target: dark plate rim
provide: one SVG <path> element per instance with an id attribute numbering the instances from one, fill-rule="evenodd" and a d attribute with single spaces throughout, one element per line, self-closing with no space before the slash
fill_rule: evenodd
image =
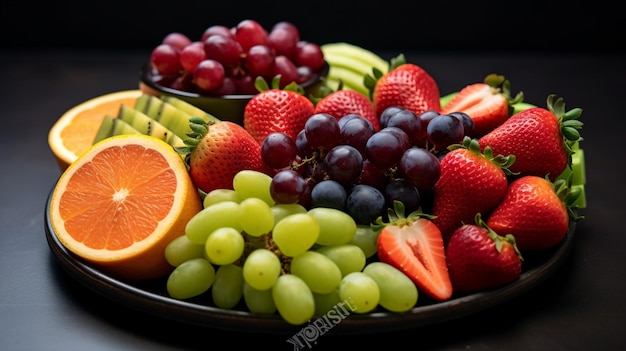
<path id="1" fill-rule="evenodd" d="M 106 274 L 77 257 L 66 249 L 57 238 L 50 224 L 50 206 L 52 190 L 47 198 L 44 216 L 46 238 L 51 251 L 64 270 L 75 279 L 92 290 L 118 303 L 139 311 L 173 321 L 202 327 L 232 331 L 279 334 L 293 334 L 312 326 L 320 328 L 315 319 L 308 324 L 296 326 L 288 324 L 278 315 L 269 316 L 254 314 L 239 310 L 228 310 L 206 305 L 174 299 L 158 293 L 155 289 L 143 288 L 138 284 L 118 280 Z M 504 286 L 491 290 L 453 298 L 443 302 L 434 302 L 417 306 L 405 313 L 375 312 L 361 315 L 352 314 L 339 321 L 334 321 L 332 326 L 334 334 L 349 334 L 362 333 L 364 328 L 370 332 L 379 332 L 398 331 L 432 325 L 459 318 L 491 308 L 520 295 L 538 285 L 559 269 L 571 251 L 576 223 L 572 223 L 565 238 L 560 244 L 546 252 L 530 267 L 524 270 L 518 280 Z M 319 319 L 318 323 L 327 324 L 331 321 Z"/>

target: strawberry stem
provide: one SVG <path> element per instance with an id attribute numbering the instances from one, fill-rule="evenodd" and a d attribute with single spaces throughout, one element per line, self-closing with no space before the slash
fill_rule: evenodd
<path id="1" fill-rule="evenodd" d="M 448 150 L 453 151 L 451 150 L 462 148 L 468 149 L 468 150 L 484 157 L 491 162 L 502 169 L 507 176 L 520 174 L 518 172 L 514 172 L 510 171 L 509 167 L 514 163 L 516 159 L 515 155 L 510 155 L 506 156 L 499 154 L 495 156 L 493 155 L 493 151 L 490 146 L 486 146 L 482 152 L 481 151 L 478 139 L 473 139 L 467 136 L 465 136 L 461 144 L 453 144 L 448 146 Z"/>
<path id="2" fill-rule="evenodd" d="M 512 245 L 521 261 L 524 260 L 521 253 L 518 248 L 516 244 L 516 240 L 512 234 L 507 234 L 503 236 L 498 234 L 492 229 L 484 222 L 480 213 L 476 213 L 475 220 L 476 225 L 488 230 L 488 235 L 495 243 L 497 251 L 501 253 L 503 242 L 507 242 Z"/>
<path id="3" fill-rule="evenodd" d="M 393 202 L 393 209 L 388 207 L 387 212 L 388 222 L 384 221 L 382 216 L 379 216 L 375 221 L 375 223 L 372 223 L 370 227 L 376 232 L 378 232 L 386 226 L 391 225 L 400 226 L 410 225 L 414 222 L 419 218 L 434 219 L 436 216 L 422 212 L 421 207 L 407 216 L 405 216 L 405 209 L 404 205 L 401 201 L 395 200 Z"/>

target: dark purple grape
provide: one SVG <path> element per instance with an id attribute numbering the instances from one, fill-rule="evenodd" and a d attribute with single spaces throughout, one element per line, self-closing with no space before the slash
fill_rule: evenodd
<path id="1" fill-rule="evenodd" d="M 444 114 L 435 117 L 430 121 L 427 127 L 427 136 L 429 141 L 434 145 L 435 149 L 440 150 L 446 149 L 449 145 L 461 143 L 464 136 L 464 131 L 462 122 L 457 118 L 448 114 Z"/>
<path id="2" fill-rule="evenodd" d="M 346 123 L 351 120 L 355 118 L 364 118 L 360 115 L 355 113 L 350 113 L 343 116 L 338 119 L 338 122 L 340 129 L 341 130 L 345 124 Z"/>
<path id="3" fill-rule="evenodd" d="M 429 151 L 425 149 L 417 147 L 411 147 L 404 152 L 398 164 L 398 174 L 410 185 L 415 186 L 419 192 L 430 191 L 439 178 L 441 172 L 439 159 Z"/>
<path id="4" fill-rule="evenodd" d="M 403 179 L 396 179 L 385 186 L 385 196 L 388 208 L 393 208 L 393 201 L 399 201 L 403 203 L 405 210 L 405 214 L 408 214 L 417 210 L 420 204 L 420 195 L 418 190 L 413 186 L 409 184 Z"/>
<path id="5" fill-rule="evenodd" d="M 296 140 L 295 140 L 298 152 L 298 155 L 304 158 L 310 157 L 314 154 L 314 149 L 309 145 L 304 129 L 297 134 Z"/>
<path id="6" fill-rule="evenodd" d="M 304 130 L 309 146 L 315 149 L 319 149 L 328 150 L 337 145 L 339 140 L 340 130 L 337 119 L 332 115 L 324 113 L 318 113 L 309 117 L 305 123 Z"/>
<path id="7" fill-rule="evenodd" d="M 339 120 L 340 128 L 340 142 L 355 147 L 360 152 L 363 157 L 366 157 L 366 146 L 367 140 L 376 132 L 371 122 L 360 116 L 355 114 L 351 114 L 343 117 Z"/>
<path id="8" fill-rule="evenodd" d="M 403 110 L 403 108 L 396 106 L 391 106 L 389 107 L 388 107 L 384 110 L 383 111 L 379 117 L 380 128 L 384 128 L 387 126 L 387 122 L 390 117 L 394 114 L 398 112 Z"/>
<path id="9" fill-rule="evenodd" d="M 298 151 L 295 141 L 291 137 L 284 133 L 280 132 L 275 132 L 268 135 L 263 141 L 261 147 L 261 155 L 263 160 L 266 165 L 272 168 L 277 169 L 283 168 L 289 166 L 292 161 L 296 158 Z"/>
<path id="10" fill-rule="evenodd" d="M 390 168 L 398 162 L 404 151 L 408 142 L 408 137 L 404 141 L 399 134 L 388 129 L 389 127 L 382 129 L 371 136 L 366 143 L 366 158 L 374 165 L 379 168 L 384 169 Z M 400 132 L 404 133 L 401 129 Z"/>
<path id="11" fill-rule="evenodd" d="M 407 135 L 411 144 L 418 142 L 420 136 L 421 126 L 421 122 L 415 114 L 408 110 L 404 109 L 397 112 L 390 116 L 386 123 L 386 127 L 397 127 L 403 130 Z"/>
<path id="12" fill-rule="evenodd" d="M 375 221 L 378 217 L 382 215 L 385 209 L 385 197 L 381 191 L 371 186 L 363 184 L 357 184 L 349 192 L 346 201 L 346 211 L 355 221 L 358 224 L 368 225 Z"/>
<path id="13" fill-rule="evenodd" d="M 324 166 L 326 172 L 330 178 L 342 184 L 350 184 L 356 181 L 359 177 L 361 175 L 363 163 L 363 159 L 360 152 L 352 146 L 348 145 L 337 145 L 327 152 L 324 158 Z"/>
<path id="14" fill-rule="evenodd" d="M 418 140 L 415 145 L 426 148 L 428 142 L 427 131 L 427 127 L 430 121 L 435 117 L 439 115 L 439 112 L 435 110 L 427 110 L 418 115 L 421 126 Z"/>
<path id="15" fill-rule="evenodd" d="M 311 207 L 323 207 L 332 208 L 340 210 L 344 210 L 347 197 L 347 194 L 344 187 L 338 182 L 330 179 L 328 180 L 324 180 L 314 185 L 311 191 Z"/>
<path id="16" fill-rule="evenodd" d="M 290 169 L 284 169 L 286 170 L 281 170 L 274 175 L 270 184 L 270 194 L 275 202 L 279 204 L 285 204 L 298 203 L 298 202 L 306 189 L 306 182 L 298 172 Z"/>
<path id="17" fill-rule="evenodd" d="M 449 114 L 460 119 L 463 125 L 464 133 L 465 136 L 474 137 L 475 126 L 472 118 L 467 114 L 463 112 L 451 112 Z"/>

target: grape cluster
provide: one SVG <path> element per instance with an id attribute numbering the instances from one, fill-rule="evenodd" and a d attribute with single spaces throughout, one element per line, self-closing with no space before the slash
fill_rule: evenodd
<path id="1" fill-rule="evenodd" d="M 164 252 L 165 258 L 174 268 L 166 282 L 167 292 L 173 298 L 185 300 L 209 294 L 214 305 L 220 308 L 246 310 L 258 314 L 279 314 L 290 324 L 302 324 L 317 316 L 321 316 L 346 301 L 351 301 L 344 313 L 367 313 L 380 306 L 390 311 L 403 312 L 413 307 L 417 300 L 417 289 L 410 279 L 393 266 L 377 262 L 367 263 L 367 259 L 375 254 L 375 236 L 370 227 L 358 227 L 355 221 L 345 213 L 336 209 L 320 207 L 308 210 L 299 204 L 280 204 L 273 201 L 268 188 L 272 178 L 264 173 L 248 170 L 238 172 L 233 181 L 233 189 L 219 189 L 208 192 L 203 201 L 204 208 L 187 223 L 184 233 L 170 242 Z"/>
<path id="2" fill-rule="evenodd" d="M 428 208 L 428 203 L 424 199 L 431 195 L 432 189 L 440 174 L 439 160 L 447 151 L 449 145 L 462 143 L 464 136 L 471 136 L 473 132 L 473 122 L 467 114 L 458 112 L 443 114 L 430 110 L 417 115 L 410 111 L 399 107 L 388 107 L 380 116 L 380 129 L 376 130 L 370 122 L 358 114 L 348 114 L 338 119 L 328 114 L 318 113 L 310 116 L 295 140 L 279 132 L 268 135 L 262 143 L 261 153 L 265 164 L 277 170 L 270 185 L 271 196 L 278 203 L 298 203 L 308 208 L 325 207 L 337 209 L 348 213 L 358 224 L 367 225 L 386 212 L 396 200 L 402 202 L 407 213 L 421 208 Z"/>
<path id="3" fill-rule="evenodd" d="M 276 23 L 269 32 L 254 20 L 246 19 L 234 26 L 214 25 L 207 28 L 198 41 L 193 41 L 184 34 L 176 32 L 169 33 L 151 52 L 150 60 L 152 71 L 152 80 L 159 85 L 182 91 L 198 93 L 209 96 L 220 96 L 234 94 L 254 94 L 258 92 L 254 85 L 257 77 L 262 77 L 268 81 L 280 74 L 280 88 L 292 82 L 300 84 L 308 81 L 324 67 L 323 52 L 318 44 L 301 40 L 299 30 L 295 25 L 285 21 Z"/>

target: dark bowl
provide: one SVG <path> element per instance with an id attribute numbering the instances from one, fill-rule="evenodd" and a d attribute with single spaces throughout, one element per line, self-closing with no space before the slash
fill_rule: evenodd
<path id="1" fill-rule="evenodd" d="M 140 90 L 144 93 L 157 96 L 166 95 L 174 96 L 190 103 L 200 108 L 221 120 L 228 120 L 243 125 L 243 118 L 244 110 L 246 105 L 254 95 L 226 95 L 219 97 L 215 97 L 203 95 L 196 93 L 183 91 L 163 86 L 155 82 L 152 78 L 152 69 L 149 63 L 140 68 L 140 80 L 139 84 Z M 307 94 L 316 94 L 319 87 L 323 85 L 323 79 L 327 76 L 329 69 L 328 63 L 325 63 L 322 69 L 313 78 L 306 82 L 300 84 Z"/>

